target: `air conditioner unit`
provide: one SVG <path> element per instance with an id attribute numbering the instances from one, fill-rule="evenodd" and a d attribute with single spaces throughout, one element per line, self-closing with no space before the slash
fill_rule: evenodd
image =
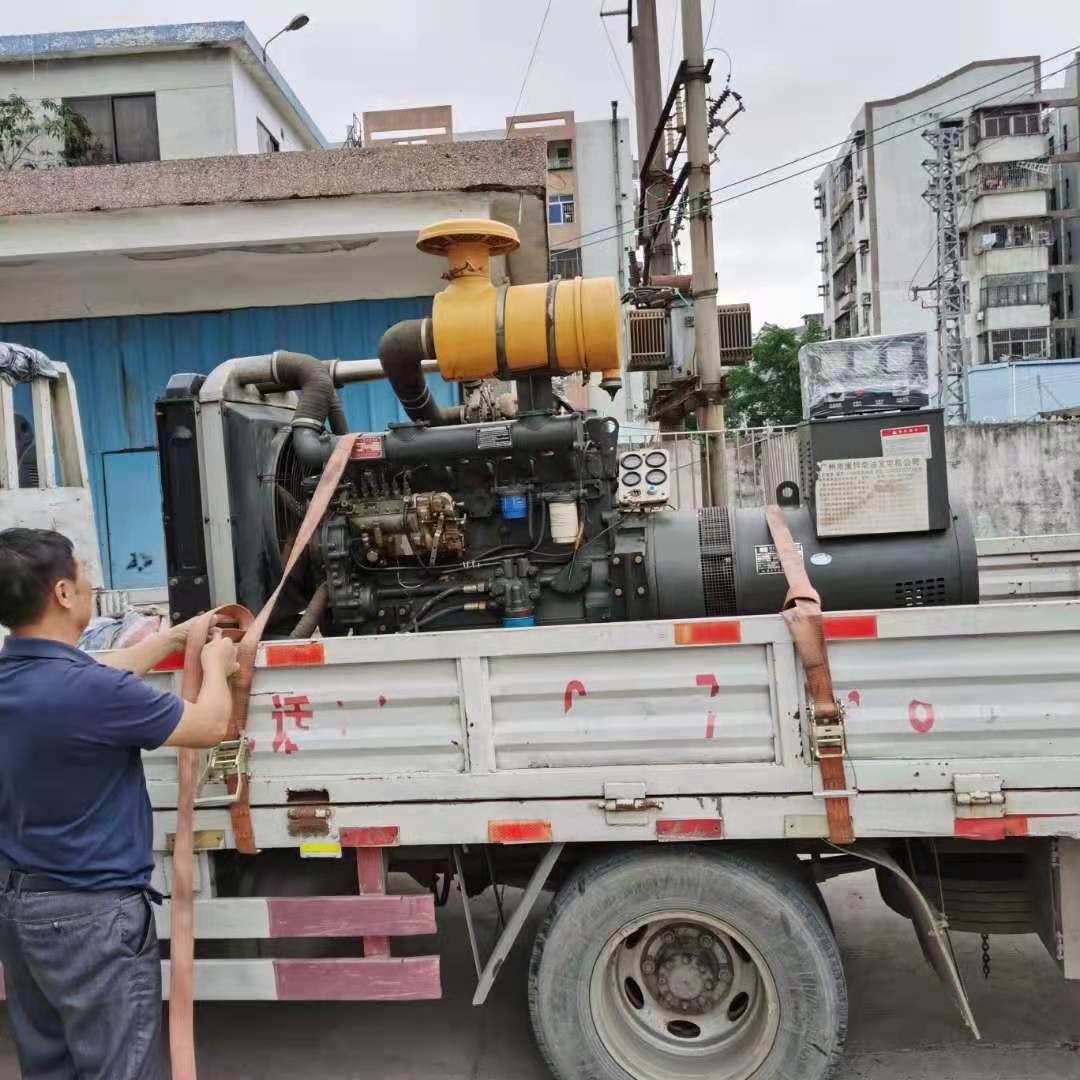
<path id="1" fill-rule="evenodd" d="M 868 238 L 864 238 L 859 241 L 859 253 L 867 253 L 870 248 L 870 241 Z"/>
<path id="2" fill-rule="evenodd" d="M 864 199 L 868 197 L 868 187 L 865 180 L 860 179 L 857 186 L 857 197 L 860 199 Z"/>
<path id="3" fill-rule="evenodd" d="M 822 194 L 816 194 L 814 197 L 814 201 L 813 205 L 815 210 L 822 210 L 824 207 L 824 200 Z"/>
<path id="4" fill-rule="evenodd" d="M 860 299 L 861 305 L 866 306 L 870 305 L 872 302 L 872 292 L 862 292 Z"/>
<path id="5" fill-rule="evenodd" d="M 824 254 L 826 250 L 826 242 L 823 240 L 818 240 L 815 245 L 816 252 L 819 254 Z"/>

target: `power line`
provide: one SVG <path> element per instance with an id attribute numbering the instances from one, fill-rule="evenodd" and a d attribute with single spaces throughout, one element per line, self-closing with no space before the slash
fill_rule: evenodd
<path id="1" fill-rule="evenodd" d="M 726 183 L 710 190 L 710 195 L 718 193 L 781 170 L 793 165 L 846 145 L 850 142 L 850 137 L 760 171 Z M 937 109 L 961 98 L 969 96 L 1007 79 L 1015 78 L 1024 72 L 1013 72 L 1008 75 L 997 78 L 913 113 L 898 118 L 880 127 L 879 132 Z M 1062 67 L 1029 80 L 1017 88 L 1013 88 L 1014 92 L 1019 93 L 1054 75 L 1062 72 L 1075 65 L 1075 60 Z M 651 224 L 650 217 L 659 218 L 667 214 L 672 208 L 670 204 L 643 216 L 643 224 Z M 581 238 L 616 231 L 618 226 L 606 226 L 581 234 Z M 921 129 L 912 129 L 869 144 L 868 148 L 876 146 Z M 787 175 L 779 180 L 794 178 L 823 167 L 823 163 L 819 163 L 807 169 Z M 1047 57 L 1045 62 L 1049 62 L 1080 48 L 1079 44 Z M 964 108 L 970 110 L 997 99 L 1000 95 L 993 96 L 970 104 Z M 772 185 L 763 185 L 740 194 L 748 194 Z"/>
<path id="2" fill-rule="evenodd" d="M 517 115 L 533 65 L 552 5 L 553 0 L 548 0 L 533 46 L 514 107 L 510 116 Z M 509 138 L 509 124 L 507 128 L 506 138 Z"/>
<path id="3" fill-rule="evenodd" d="M 705 30 L 704 41 L 705 45 L 708 45 L 714 22 L 717 5 L 717 0 L 712 0 L 710 15 L 706 31 Z"/>
<path id="4" fill-rule="evenodd" d="M 672 70 L 673 58 L 679 7 L 679 0 L 672 0 L 672 13 L 671 30 L 669 48 L 669 53 L 667 61 L 665 81 L 665 85 L 670 87 Z"/>
<path id="5" fill-rule="evenodd" d="M 849 138 L 826 147 L 814 153 L 804 155 L 785 163 L 711 189 L 707 194 L 716 194 L 754 179 L 780 170 L 789 165 L 846 144 L 851 140 Z M 783 175 L 774 180 L 739 192 L 727 198 L 715 201 L 714 206 L 722 205 L 818 170 L 823 167 L 821 162 L 807 168 Z M 606 226 L 581 235 L 582 237 L 593 236 L 603 233 L 612 234 L 572 247 L 565 247 L 557 250 L 577 250 L 583 247 L 616 239 L 624 235 L 633 235 L 637 230 L 636 226 L 628 230 L 621 230 L 617 226 Z M 882 126 L 881 130 L 926 112 L 931 111 L 960 97 L 966 97 L 975 92 L 1002 80 L 994 80 L 983 86 L 946 100 L 930 107 Z M 922 128 L 911 128 L 868 144 L 863 148 L 868 149 L 883 145 L 898 138 L 921 132 Z M 649 218 L 660 219 L 673 209 L 672 204 L 666 204 L 651 214 L 643 214 L 643 224 L 652 224 Z M 972 103 L 960 110 L 956 110 L 957 114 L 978 108 L 985 104 L 996 101 L 1002 95 L 998 94 Z M 1060 73 L 1075 65 L 1077 61 L 1072 61 L 1062 67 L 1042 74 L 1041 78 L 1047 78 Z M 1040 79 L 1030 80 L 1018 89 L 1034 86 Z M 1055 109 L 1061 106 L 1050 106 Z M 1016 77 L 1014 72 L 1010 77 Z M 1060 53 L 1054 56 L 1064 55 Z"/>
<path id="6" fill-rule="evenodd" d="M 636 106 L 634 94 L 618 56 L 611 36 L 604 18 L 603 8 L 604 0 L 600 1 L 600 16 L 601 24 L 611 52 L 614 61 L 624 85 L 627 90 L 632 105 Z"/>

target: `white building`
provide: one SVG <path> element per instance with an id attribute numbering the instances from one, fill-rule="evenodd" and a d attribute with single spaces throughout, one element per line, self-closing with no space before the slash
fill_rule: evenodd
<path id="1" fill-rule="evenodd" d="M 365 112 L 362 117 L 364 147 L 392 144 L 485 140 L 543 136 L 547 145 L 547 212 L 551 275 L 615 278 L 621 293 L 628 287 L 628 254 L 634 245 L 635 174 L 628 118 L 618 116 L 616 102 L 612 102 L 612 116 L 604 120 L 579 121 L 572 110 L 509 116 L 503 129 L 463 132 L 454 131 L 451 106 L 434 106 Z M 587 395 L 574 378 L 567 381 L 566 394 L 576 404 L 616 417 L 622 424 L 646 419 L 646 391 L 643 373 L 624 373 L 624 387 L 612 402 L 597 386 L 590 386 Z"/>
<path id="2" fill-rule="evenodd" d="M 1077 356 L 1080 325 L 1080 235 L 1077 82 L 1077 57 L 1065 71 L 1065 89 L 1045 90 L 1038 56 L 974 62 L 934 82 L 894 98 L 864 103 L 855 117 L 849 139 L 815 183 L 815 206 L 819 213 L 821 269 L 826 331 L 832 338 L 935 329 L 935 313 L 912 295 L 912 287 L 933 281 L 936 264 L 936 219 L 923 197 L 929 178 L 923 164 L 934 152 L 921 133 L 944 120 L 960 120 L 962 270 L 966 291 L 965 345 L 971 365 L 1014 358 Z"/>
<path id="3" fill-rule="evenodd" d="M 33 104 L 44 98 L 60 99 L 85 118 L 99 148 L 93 164 L 122 163 L 326 148 L 326 140 L 270 59 L 264 60 L 261 47 L 244 22 L 212 22 L 0 37 L 0 98 L 15 93 Z"/>

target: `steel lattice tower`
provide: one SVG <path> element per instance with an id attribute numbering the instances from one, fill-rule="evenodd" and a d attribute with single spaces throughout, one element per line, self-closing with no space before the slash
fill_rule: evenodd
<path id="1" fill-rule="evenodd" d="M 933 284 L 915 291 L 934 291 L 935 297 L 939 380 L 939 400 L 945 411 L 945 422 L 964 422 L 967 418 L 967 365 L 964 348 L 963 327 L 963 284 L 961 270 L 960 230 L 961 194 L 960 171 L 963 126 L 961 120 L 942 121 L 922 134 L 935 150 L 935 157 L 922 162 L 930 178 L 924 197 L 936 215 L 937 272 Z"/>

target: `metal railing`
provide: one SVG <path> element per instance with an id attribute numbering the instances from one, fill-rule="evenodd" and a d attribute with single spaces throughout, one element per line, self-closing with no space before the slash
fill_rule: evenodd
<path id="1" fill-rule="evenodd" d="M 620 451 L 638 449 L 654 444 L 663 446 L 672 457 L 671 506 L 680 509 L 690 509 L 708 505 L 707 482 L 714 454 L 722 454 L 725 464 L 727 503 L 740 507 L 762 506 L 776 501 L 776 487 L 784 481 L 799 482 L 798 443 L 794 424 L 767 427 L 732 428 L 724 431 L 662 432 L 655 429 L 623 427 L 620 432 Z"/>

